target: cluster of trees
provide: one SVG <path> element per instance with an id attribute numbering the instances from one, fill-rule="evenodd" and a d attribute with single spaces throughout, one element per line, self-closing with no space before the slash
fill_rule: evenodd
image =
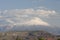
<path id="1" fill-rule="evenodd" d="M 22 39 L 18 37 L 17 36 L 16 40 L 24 40 Z M 43 38 L 38 38 L 38 40 L 46 40 Z"/>

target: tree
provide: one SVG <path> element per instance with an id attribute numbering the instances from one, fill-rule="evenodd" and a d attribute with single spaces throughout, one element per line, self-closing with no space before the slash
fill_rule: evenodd
<path id="1" fill-rule="evenodd" d="M 23 40 L 17 36 L 16 40 Z"/>
<path id="2" fill-rule="evenodd" d="M 58 39 L 56 40 L 60 40 L 60 38 Z"/>
<path id="3" fill-rule="evenodd" d="M 38 38 L 38 40 L 44 40 L 44 38 Z"/>

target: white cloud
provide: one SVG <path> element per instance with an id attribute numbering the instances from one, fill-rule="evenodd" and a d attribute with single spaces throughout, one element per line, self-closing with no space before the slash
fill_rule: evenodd
<path id="1" fill-rule="evenodd" d="M 54 15 L 56 12 L 54 10 L 50 10 L 40 9 L 35 9 L 29 8 L 31 9 L 19 9 L 15 10 L 17 9 L 11 10 L 7 10 L 3 11 L 3 15 L 10 16 L 14 16 L 18 17 L 26 16 L 27 18 L 27 15 L 38 15 L 39 17 L 39 15 L 47 17 L 46 16 L 50 17 L 48 16 L 50 15 Z M 5 13 L 7 14 L 4 14 Z M 21 16 L 21 15 L 22 15 L 23 16 Z"/>
<path id="2" fill-rule="evenodd" d="M 48 16 L 49 17 L 48 15 L 52 15 L 57 12 L 50 10 L 42 10 L 38 9 L 37 11 L 36 9 L 36 13 L 44 16 Z"/>
<path id="3" fill-rule="evenodd" d="M 0 18 L 3 18 L 3 16 L 0 16 Z"/>
<path id="4" fill-rule="evenodd" d="M 6 21 L 13 24 L 14 22 L 12 20 L 8 19 L 6 19 Z"/>
<path id="5" fill-rule="evenodd" d="M 8 11 L 9 10 L 4 10 L 3 14 L 4 13 L 7 13 Z"/>
<path id="6" fill-rule="evenodd" d="M 43 19 L 41 19 L 40 17 L 44 17 L 47 18 L 47 17 L 50 17 L 50 15 L 54 15 L 57 12 L 53 10 L 47 10 L 47 9 L 45 10 L 45 9 L 40 9 L 40 8 L 38 9 L 29 8 L 29 9 L 13 9 L 13 10 L 5 10 L 5 11 L 2 11 L 3 14 L 1 15 L 0 20 L 2 18 L 3 20 L 6 20 L 6 22 L 8 22 L 8 24 L 7 25 L 10 25 L 10 24 L 14 26 L 14 25 L 45 25 L 45 26 L 51 25 L 48 22 L 43 21 Z M 39 16 L 41 16 L 39 17 Z M 3 18 L 3 17 L 5 17 Z"/>

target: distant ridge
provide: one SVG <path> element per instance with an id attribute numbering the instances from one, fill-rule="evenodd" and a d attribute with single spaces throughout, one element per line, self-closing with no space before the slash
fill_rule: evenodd
<path id="1" fill-rule="evenodd" d="M 51 33 L 60 34 L 60 30 L 59 32 L 60 28 L 55 28 L 54 26 L 54 28 L 47 26 L 37 25 L 33 25 L 31 26 L 13 26 L 15 27 L 11 28 L 10 27 L 9 25 L 8 28 L 9 28 L 11 29 L 7 29 L 7 27 L 8 26 L 3 27 L 0 27 L 0 32 L 4 32 L 13 31 L 36 31 L 43 30 Z"/>

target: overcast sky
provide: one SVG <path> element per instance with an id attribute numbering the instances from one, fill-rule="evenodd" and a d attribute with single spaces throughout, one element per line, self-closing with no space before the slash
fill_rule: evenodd
<path id="1" fill-rule="evenodd" d="M 4 26 L 9 25 L 9 26 L 20 25 L 39 25 L 50 26 L 51 26 L 55 27 L 53 26 L 60 27 L 60 0 L 0 0 L 0 26 Z"/>

